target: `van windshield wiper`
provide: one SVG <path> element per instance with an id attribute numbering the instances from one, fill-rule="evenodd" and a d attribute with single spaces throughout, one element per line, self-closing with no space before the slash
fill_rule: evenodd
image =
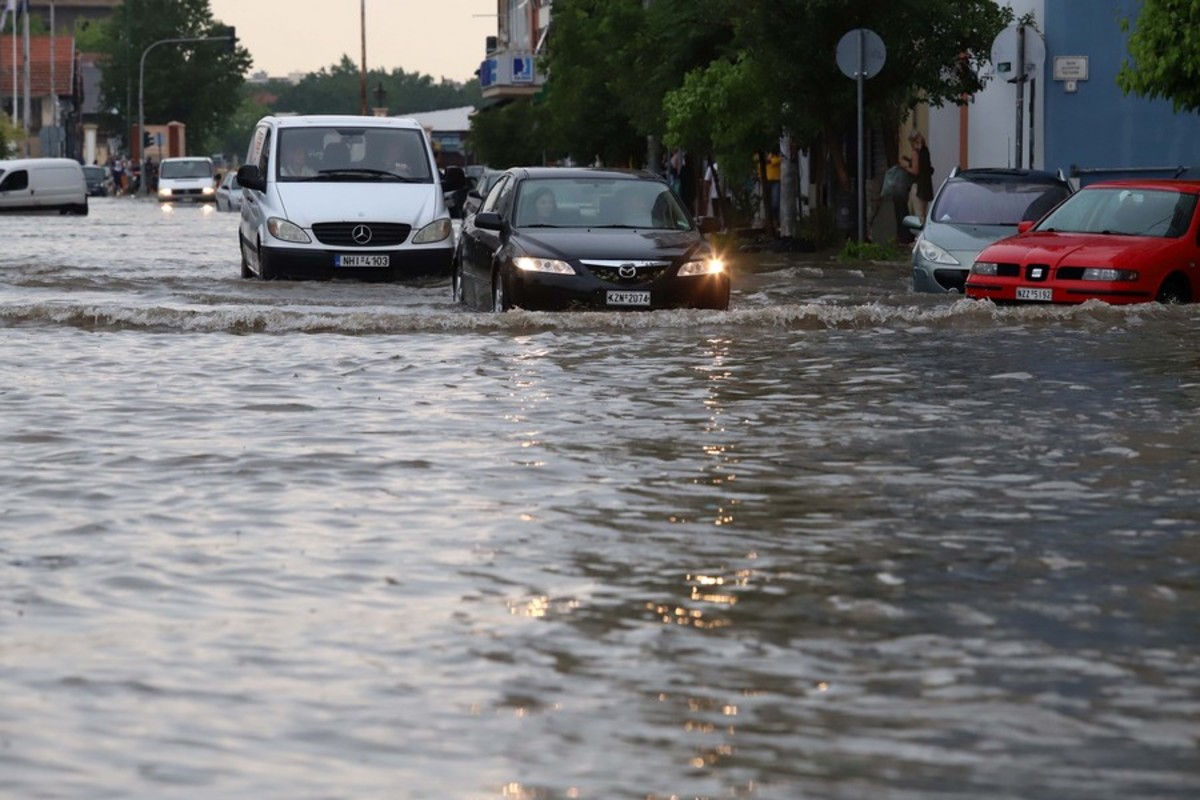
<path id="1" fill-rule="evenodd" d="M 389 171 L 367 168 L 337 168 L 320 170 L 316 180 L 349 177 L 356 177 L 364 179 L 402 182 L 407 183 L 425 183 L 424 179 L 400 175 Z"/>

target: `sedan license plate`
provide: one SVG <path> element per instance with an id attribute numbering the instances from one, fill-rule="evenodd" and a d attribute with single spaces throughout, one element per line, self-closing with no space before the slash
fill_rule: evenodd
<path id="1" fill-rule="evenodd" d="M 650 291 L 619 291 L 609 290 L 606 295 L 606 303 L 610 306 L 626 306 L 647 307 L 651 305 Z"/>
<path id="2" fill-rule="evenodd" d="M 1052 301 L 1052 291 L 1050 288 L 1018 287 L 1016 290 L 1016 298 L 1019 300 L 1024 300 L 1046 302 Z"/>
<path id="3" fill-rule="evenodd" d="M 390 267 L 390 256 L 386 255 L 335 255 L 335 266 L 340 267 Z"/>

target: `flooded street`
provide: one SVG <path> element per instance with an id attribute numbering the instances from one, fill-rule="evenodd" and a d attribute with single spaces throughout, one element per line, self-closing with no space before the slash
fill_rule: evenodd
<path id="1" fill-rule="evenodd" d="M 475 314 L 451 305 L 448 281 L 416 285 L 267 282 L 240 280 L 234 214 L 120 198 L 93 200 L 88 218 L 0 218 L 0 796 L 16 798 L 566 800 L 767 798 L 782 800 L 1119 800 L 1200 797 L 1200 306 L 1013 308 L 910 293 L 906 266 L 804 261 L 802 254 L 737 257 L 730 312 Z"/>

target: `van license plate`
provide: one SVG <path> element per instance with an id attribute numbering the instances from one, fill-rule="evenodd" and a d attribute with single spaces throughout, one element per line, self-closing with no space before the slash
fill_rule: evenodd
<path id="1" fill-rule="evenodd" d="M 1016 298 L 1019 300 L 1024 300 L 1046 302 L 1052 301 L 1052 290 L 1049 288 L 1019 287 L 1016 290 Z"/>
<path id="2" fill-rule="evenodd" d="M 390 266 L 390 255 L 335 255 L 335 266 L 342 267 L 386 267 Z"/>
<path id="3" fill-rule="evenodd" d="M 609 306 L 631 306 L 646 307 L 650 306 L 650 291 L 607 291 L 606 301 Z"/>

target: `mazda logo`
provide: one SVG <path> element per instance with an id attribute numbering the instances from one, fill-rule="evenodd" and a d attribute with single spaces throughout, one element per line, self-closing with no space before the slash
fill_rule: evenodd
<path id="1" fill-rule="evenodd" d="M 631 279 L 636 277 L 637 273 L 637 269 L 635 265 L 631 263 L 624 263 L 619 266 L 618 271 L 619 276 L 623 279 Z"/>
<path id="2" fill-rule="evenodd" d="M 366 245 L 371 241 L 372 237 L 371 229 L 366 225 L 361 224 L 354 227 L 352 231 L 351 236 L 354 242 L 359 245 Z"/>

